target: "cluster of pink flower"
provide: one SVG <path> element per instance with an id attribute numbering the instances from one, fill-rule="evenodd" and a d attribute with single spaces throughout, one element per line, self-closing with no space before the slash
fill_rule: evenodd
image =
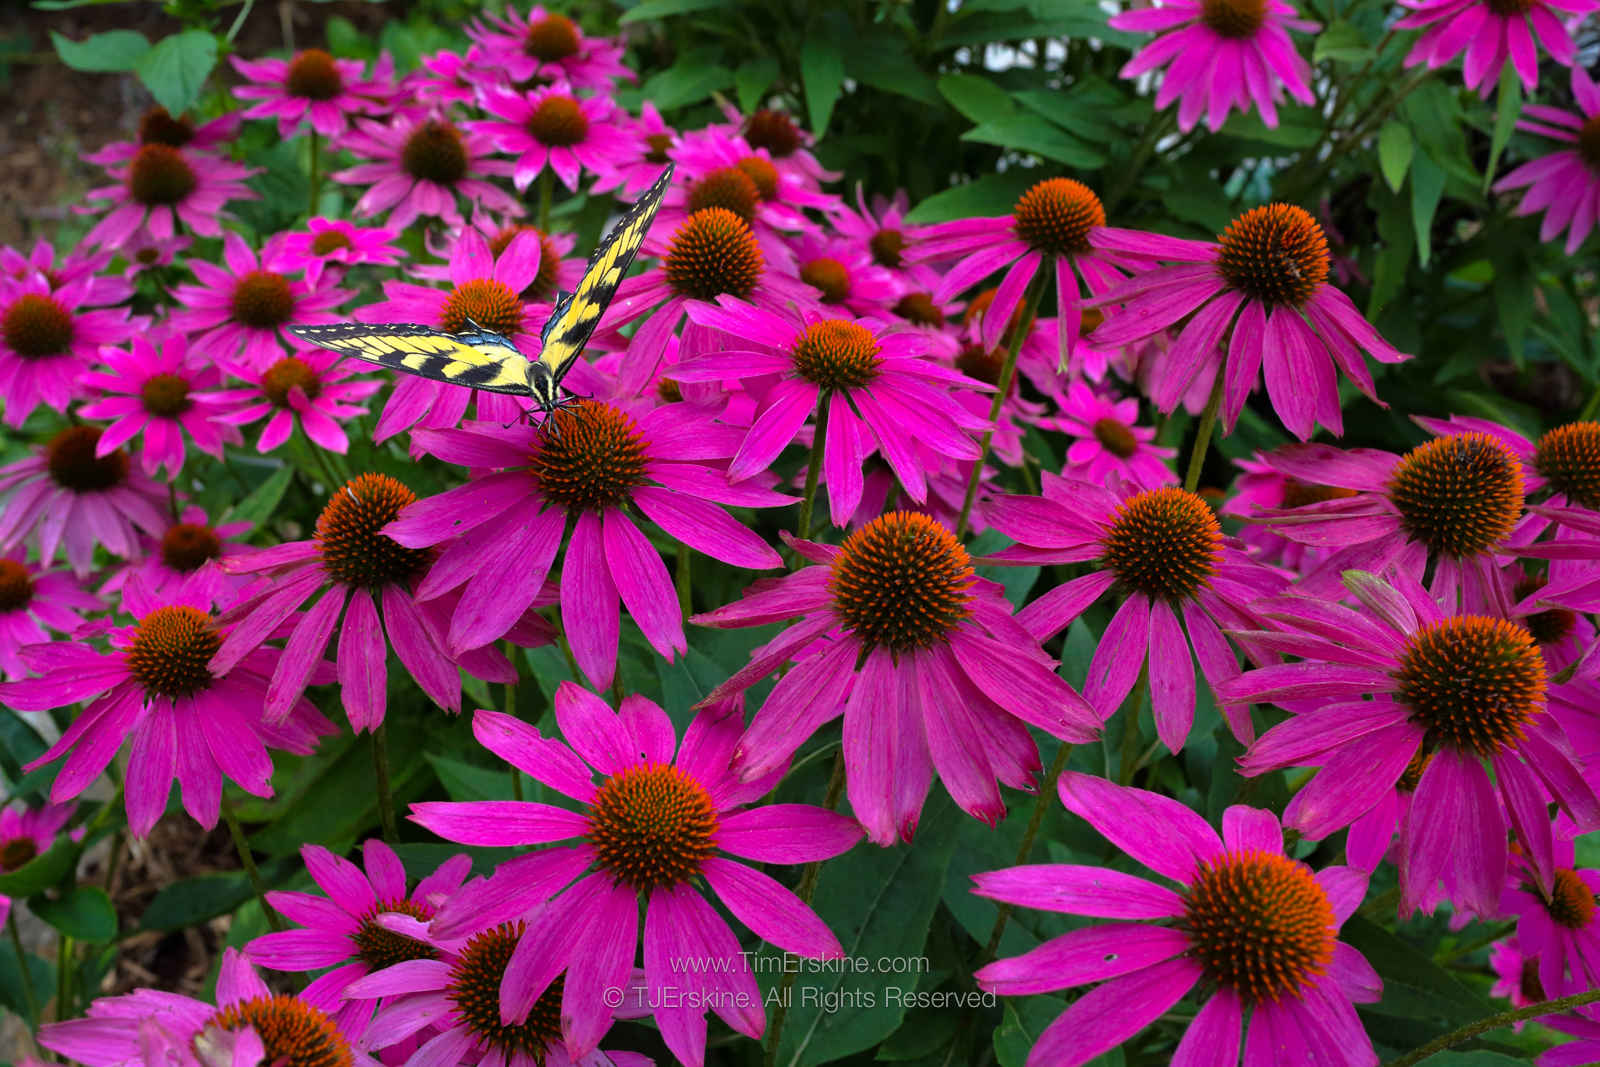
<path id="1" fill-rule="evenodd" d="M 1068 177 L 1038 181 L 1007 216 L 909 226 L 905 199 L 842 201 L 793 120 L 769 109 L 684 132 L 614 103 L 623 49 L 537 7 L 470 27 L 471 48 L 433 55 L 407 77 L 307 50 L 289 60 L 235 61 L 250 108 L 197 127 L 161 111 L 96 157 L 115 177 L 85 253 L 0 253 L 0 390 L 6 424 L 55 432 L 0 477 L 0 702 L 27 713 L 83 706 L 34 767 L 63 759 L 50 798 L 64 806 L 103 774 L 124 745 L 127 825 L 147 835 L 179 783 L 183 809 L 208 828 L 218 821 L 224 782 L 270 797 L 274 750 L 305 755 L 335 729 L 306 692 L 332 686 L 354 731 L 383 725 L 389 652 L 440 708 L 462 710 L 462 676 L 515 683 L 505 646 L 565 641 L 577 674 L 599 690 L 614 683 L 623 610 L 666 660 L 687 651 L 683 605 L 658 543 L 758 572 L 785 565 L 772 543 L 726 510 L 800 507 L 793 571 L 688 621 L 713 628 L 790 623 L 706 699 L 681 738 L 661 707 L 635 694 L 612 706 L 572 682 L 555 694 L 556 741 L 507 713 L 477 711 L 473 734 L 485 748 L 571 802 L 418 803 L 412 821 L 463 846 L 541 846 L 472 881 L 463 855 L 414 884 L 385 844 L 368 842 L 364 868 L 310 845 L 305 865 L 326 894 L 270 893 L 270 906 L 301 927 L 256 939 L 246 956 L 267 969 L 324 972 L 296 995 L 273 995 L 242 955 L 224 959 L 215 1006 L 151 990 L 106 1000 L 40 1034 L 45 1046 L 90 1065 L 201 1063 L 626 1064 L 644 1057 L 598 1049 L 615 1019 L 649 1015 L 679 1061 L 704 1062 L 708 1010 L 751 1039 L 764 1034 L 763 998 L 736 935 L 702 890 L 764 942 L 805 957 L 839 956 L 841 943 L 796 893 L 747 863 L 801 864 L 910 839 L 935 778 L 963 811 L 992 825 L 1006 815 L 1000 787 L 1038 789 L 1041 734 L 1078 745 L 1149 700 L 1160 743 L 1178 753 L 1194 727 L 1197 661 L 1252 774 L 1316 767 L 1281 815 L 1236 805 L 1217 831 L 1177 800 L 1056 767 L 1061 802 L 1174 887 L 1096 866 L 1028 866 L 981 875 L 975 892 L 1012 905 L 1107 919 L 977 970 L 983 988 L 1014 996 L 1098 983 L 1040 1037 L 1030 1064 L 1079 1064 L 1127 1040 L 1199 985 L 1207 993 L 1173 1063 L 1377 1062 L 1354 1005 L 1379 998 L 1378 974 L 1338 933 L 1385 858 L 1398 868 L 1402 914 L 1448 905 L 1457 919 L 1519 918 L 1497 959 L 1521 998 L 1600 986 L 1593 871 L 1574 870 L 1573 836 L 1600 827 L 1600 674 L 1591 614 L 1600 608 L 1600 423 L 1570 423 L 1533 440 L 1479 419 L 1418 420 L 1434 438 L 1403 455 L 1304 442 L 1247 460 L 1219 512 L 1241 524 L 1228 536 L 1198 482 L 1213 420 L 1231 430 L 1258 387 L 1291 436 L 1343 432 L 1337 373 L 1379 403 L 1367 360 L 1404 361 L 1330 282 L 1321 227 L 1301 208 L 1275 203 L 1245 212 L 1213 244 L 1112 227 L 1095 192 Z M 574 240 L 528 224 L 509 184 L 636 195 L 671 161 L 677 176 L 643 252 L 654 264 L 623 283 L 569 385 L 585 398 L 531 427 L 525 399 L 402 377 L 303 348 L 287 327 L 342 319 L 495 329 L 532 353 L 558 290 L 575 284 Z M 458 486 L 424 499 L 387 474 L 329 475 L 313 536 L 264 548 L 178 491 L 187 449 L 226 458 L 252 423 L 262 454 L 303 436 L 308 455 L 347 454 L 350 424 L 388 387 L 372 434 L 458 470 Z M 1172 58 L 1163 93 L 1189 125 L 1252 99 L 1270 120 L 1277 80 L 1310 99 L 1279 3 L 1250 14 L 1180 3 L 1117 17 L 1131 29 L 1188 27 L 1133 62 L 1130 76 Z M 272 119 L 362 161 L 331 176 L 360 192 L 352 221 L 316 218 L 255 248 L 225 223 L 251 172 L 223 155 L 245 119 Z M 812 805 L 763 803 L 803 744 L 839 717 L 846 816 Z M 1044 647 L 1101 600 L 1109 617 L 1079 693 Z M 1140 414 L 1141 396 L 1155 411 L 1200 413 L 1199 451 L 1183 486 Z M 69 807 L 0 823 L 0 870 L 46 849 Z M 1072 567 L 1019 611 L 974 564 Z M 1065 438 L 1065 463 L 1028 496 L 998 492 L 999 468 L 1038 470 L 1025 435 Z M 1236 78 L 1208 96 L 1185 89 L 1200 32 L 1225 37 Z M 1346 864 L 1311 871 L 1298 844 L 1345 831 Z M 962 542 L 974 525 L 1015 543 L 976 561 Z M 154 270 L 165 302 L 133 312 L 134 277 Z M 807 450 L 802 491 L 770 471 L 779 455 Z M 1429 30 L 1416 57 L 1443 63 L 1463 40 Z M 820 488 L 842 544 L 809 540 Z M 353 308 L 364 270 L 387 269 L 382 301 Z M 1594 224 L 1593 197 L 1561 204 L 1576 239 Z M 1536 3 L 1529 17 L 1552 53 L 1566 32 Z M 779 675 L 747 727 L 745 690 Z M 1492 43 L 1469 51 L 1468 80 L 1481 81 Z M 1497 46 L 1522 68 L 1526 26 Z M 1542 111 L 1552 137 L 1581 121 Z M 1505 179 L 1558 181 L 1557 165 Z M 422 234 L 433 261 L 401 251 Z"/>

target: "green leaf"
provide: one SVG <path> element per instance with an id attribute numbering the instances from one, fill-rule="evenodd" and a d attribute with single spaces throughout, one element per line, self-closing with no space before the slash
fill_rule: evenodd
<path id="1" fill-rule="evenodd" d="M 28 1000 L 22 980 L 22 975 L 14 945 L 8 942 L 0 946 L 0 1005 L 4 1006 L 29 1023 L 36 1023 L 40 1021 L 29 1017 L 27 1013 Z M 31 953 L 24 953 L 24 960 L 31 978 L 36 1008 L 42 1008 L 50 990 L 55 989 L 55 970 L 52 963 Z"/>
<path id="2" fill-rule="evenodd" d="M 727 0 L 643 0 L 639 4 L 623 14 L 618 21 L 622 24 L 638 21 L 664 18 L 668 16 L 706 10 L 730 8 L 734 6 Z"/>
<path id="3" fill-rule="evenodd" d="M 115 909 L 106 891 L 98 886 L 83 885 L 75 887 L 58 899 L 36 898 L 30 901 L 30 908 L 37 917 L 65 935 L 84 942 L 98 943 L 112 941 L 117 935 L 117 917 Z"/>
<path id="4" fill-rule="evenodd" d="M 962 135 L 962 140 L 986 143 L 1031 153 L 1047 159 L 1084 169 L 1098 168 L 1107 161 L 1104 155 L 1091 149 L 1042 118 L 1026 113 L 1019 113 L 1004 120 L 980 123 Z"/>
<path id="5" fill-rule="evenodd" d="M 1537 288 L 1531 267 L 1522 251 L 1522 245 L 1509 241 L 1501 242 L 1490 240 L 1490 252 L 1494 270 L 1493 292 L 1498 319 L 1512 357 L 1520 364 L 1523 357 L 1523 348 L 1531 319 Z"/>
<path id="6" fill-rule="evenodd" d="M 254 896 L 254 887 L 244 871 L 233 871 L 194 876 L 163 887 L 149 903 L 140 918 L 140 927 L 145 930 L 168 931 L 194 926 L 231 912 Z M 298 858 L 286 858 L 261 864 L 260 870 L 263 880 L 270 888 L 298 872 L 300 865 Z"/>
<path id="7" fill-rule="evenodd" d="M 908 1006 L 903 1002 L 926 976 L 924 946 L 955 845 L 955 823 L 965 818 L 941 792 L 927 802 L 914 844 L 885 849 L 863 844 L 824 865 L 813 902 L 816 911 L 841 940 L 845 956 L 857 965 L 817 971 L 804 970 L 796 977 L 779 1062 L 825 1063 L 870 1047 L 899 1028 Z M 782 975 L 769 968 L 778 958 L 766 947 L 757 965 L 763 984 L 776 987 Z"/>
<path id="8" fill-rule="evenodd" d="M 1411 132 L 1405 124 L 1395 121 L 1388 121 L 1380 129 L 1378 140 L 1378 151 L 1380 167 L 1385 180 L 1393 191 L 1399 192 L 1412 162 L 1415 148 Z"/>
<path id="9" fill-rule="evenodd" d="M 1095 143 L 1105 143 L 1119 137 L 1119 131 L 1115 123 L 1109 121 L 1105 109 L 1100 105 L 1106 101 L 1100 92 L 1085 92 L 1076 85 L 1072 93 L 1042 90 L 1027 90 L 1011 94 L 1012 98 L 1026 108 L 1083 139 Z"/>
<path id="10" fill-rule="evenodd" d="M 65 65 L 75 70 L 93 72 L 124 72 L 133 70 L 138 62 L 152 47 L 143 34 L 129 30 L 114 30 L 94 35 L 81 42 L 71 40 L 54 31 L 50 34 L 56 50 Z"/>
<path id="11" fill-rule="evenodd" d="M 1507 62 L 1502 69 L 1497 96 L 1497 110 L 1492 136 L 1491 150 L 1482 184 L 1482 190 L 1487 193 L 1493 181 L 1500 156 L 1509 141 L 1522 108 L 1522 85 L 1513 65 Z"/>
<path id="12" fill-rule="evenodd" d="M 1363 1011 L 1413 1020 L 1436 1020 L 1446 1026 L 1462 1025 L 1493 1014 L 1495 1009 L 1488 999 L 1470 989 L 1432 960 L 1426 953 L 1402 940 L 1394 934 L 1360 917 L 1352 917 L 1341 929 L 1341 938 L 1362 953 L 1383 979 L 1383 997 L 1376 1005 L 1363 1005 Z"/>
<path id="13" fill-rule="evenodd" d="M 67 838 L 61 838 L 46 852 L 13 871 L 0 876 L 0 894 L 12 897 L 30 897 L 60 883 L 74 872 L 81 846 Z"/>
<path id="14" fill-rule="evenodd" d="M 293 468 L 285 464 L 272 473 L 265 481 L 231 509 L 227 517 L 229 521 L 248 521 L 258 529 L 274 513 L 293 477 Z"/>
<path id="15" fill-rule="evenodd" d="M 1313 62 L 1329 61 L 1346 64 L 1362 63 L 1372 58 L 1375 53 L 1359 29 L 1350 22 L 1339 21 L 1332 24 L 1318 34 L 1313 53 Z"/>
<path id="16" fill-rule="evenodd" d="M 190 30 L 161 40 L 140 57 L 134 67 L 135 72 L 160 105 L 173 115 L 183 114 L 195 101 L 206 79 L 216 64 L 218 52 L 216 39 L 211 33 L 201 30 Z"/>
<path id="17" fill-rule="evenodd" d="M 841 94 L 844 76 L 844 64 L 840 49 L 832 34 L 819 34 L 815 32 L 807 35 L 801 49 L 800 66 L 811 130 L 819 138 L 824 133 L 831 118 L 831 113 Z"/>
<path id="18" fill-rule="evenodd" d="M 906 221 L 917 224 L 931 223 L 972 216 L 997 216 L 1009 214 L 1019 196 L 1040 179 L 1040 173 L 1024 168 L 1015 168 L 1003 173 L 986 175 L 971 182 L 946 189 L 920 202 L 907 216 Z"/>
<path id="19" fill-rule="evenodd" d="M 511 798 L 510 772 L 503 769 L 493 769 L 431 753 L 423 753 L 437 775 L 441 784 L 452 801 L 504 800 Z"/>
<path id="20" fill-rule="evenodd" d="M 22 766 L 40 756 L 48 747 L 33 727 L 8 708 L 0 707 L 0 769 L 8 779 L 14 782 L 23 776 Z"/>
<path id="21" fill-rule="evenodd" d="M 936 84 L 938 92 L 961 114 L 975 123 L 999 122 L 1012 118 L 1017 110 L 1009 94 L 986 78 L 965 74 L 948 74 L 939 78 Z"/>
<path id="22" fill-rule="evenodd" d="M 776 59 L 764 56 L 748 61 L 740 66 L 735 73 L 735 90 L 740 109 L 748 113 L 758 108 L 769 87 L 775 82 L 781 72 Z"/>
<path id="23" fill-rule="evenodd" d="M 849 37 L 843 43 L 846 74 L 860 83 L 935 107 L 941 107 L 943 102 L 933 77 L 918 65 L 903 37 L 888 32 L 871 32 Z"/>
<path id="24" fill-rule="evenodd" d="M 704 100 L 714 92 L 725 90 L 734 83 L 734 73 L 726 67 L 715 63 L 702 63 L 698 57 L 682 56 L 673 66 L 651 77 L 642 88 L 644 97 L 655 102 L 660 110 L 667 111 Z"/>
<path id="25" fill-rule="evenodd" d="M 1420 1062 L 1427 1067 L 1526 1067 L 1528 1061 L 1527 1057 L 1518 1058 L 1491 1051 L 1477 1050 L 1468 1052 L 1448 1051 L 1437 1053 Z"/>
<path id="26" fill-rule="evenodd" d="M 1431 256 L 1431 226 L 1434 215 L 1441 200 L 1447 177 L 1443 169 L 1435 165 L 1428 155 L 1420 154 L 1413 160 L 1411 178 L 1411 200 L 1413 228 L 1417 243 L 1418 265 L 1426 267 Z"/>

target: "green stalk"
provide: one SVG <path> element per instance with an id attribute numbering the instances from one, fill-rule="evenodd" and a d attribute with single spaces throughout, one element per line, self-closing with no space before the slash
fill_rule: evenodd
<path id="1" fill-rule="evenodd" d="M 320 136 L 314 128 L 310 130 L 309 149 L 309 179 L 308 218 L 315 217 L 320 196 L 321 179 L 320 170 Z"/>
<path id="2" fill-rule="evenodd" d="M 1033 327 L 1036 313 L 1048 281 L 1048 272 L 1054 266 L 1041 263 L 1039 272 L 1029 286 L 1025 299 L 1024 309 L 1006 356 L 989 416 L 990 426 L 985 432 L 980 445 L 980 455 L 975 463 L 965 496 L 956 531 L 957 539 L 963 538 L 968 528 L 971 509 L 975 501 L 983 470 L 989 454 L 994 433 L 1013 381 L 1020 349 Z"/>
<path id="3" fill-rule="evenodd" d="M 225 794 L 221 800 L 221 812 L 227 825 L 241 863 L 258 899 L 267 922 L 274 932 L 280 932 L 285 928 L 276 911 L 271 907 L 266 898 L 267 888 L 256 864 L 240 823 Z"/>
<path id="4" fill-rule="evenodd" d="M 779 987 L 765 1058 L 765 1067 L 773 1067 L 777 1064 L 783 1031 L 787 1015 L 787 1002 L 795 982 L 796 971 L 785 968 Z M 842 797 L 846 781 L 842 744 L 836 755 L 823 806 L 830 811 L 834 810 Z M 820 876 L 821 861 L 811 861 L 803 870 L 797 893 L 802 902 L 809 908 Z"/>
<path id="5" fill-rule="evenodd" d="M 691 585 L 692 577 L 692 560 L 693 550 L 687 545 L 680 542 L 677 552 L 675 575 L 675 582 L 682 615 L 686 620 L 692 613 Z"/>
<path id="6" fill-rule="evenodd" d="M 1483 1033 L 1509 1026 L 1520 1021 L 1563 1012 L 1600 1000 L 1600 990 L 1591 990 L 1574 995 L 1540 1002 L 1486 1017 L 1452 1031 L 1384 1065 L 1384 1067 L 1409 1067 L 1453 1046 Z"/>
<path id="7" fill-rule="evenodd" d="M 1071 754 L 1072 746 L 1062 741 L 1053 761 L 1041 783 L 1029 821 L 1020 844 L 1014 865 L 1023 865 L 1030 855 L 1050 802 L 1055 795 L 1059 778 Z M 1009 903 L 1001 903 L 998 908 L 997 918 L 979 961 L 979 965 L 994 958 L 1013 909 Z"/>
<path id="8" fill-rule="evenodd" d="M 1121 181 L 1105 198 L 1104 207 L 1108 214 L 1123 201 L 1135 186 L 1143 170 L 1148 163 L 1160 139 L 1170 133 L 1176 126 L 1175 110 L 1169 109 L 1148 125 L 1122 173 Z"/>
<path id="9" fill-rule="evenodd" d="M 803 498 L 801 502 L 797 522 L 797 537 L 810 540 L 815 499 L 823 462 L 832 391 L 823 391 L 819 395 L 814 436 L 807 472 Z"/>
<path id="10" fill-rule="evenodd" d="M 372 749 L 377 786 L 379 813 L 383 837 L 386 843 L 393 845 L 399 841 L 392 794 L 388 753 L 386 722 L 380 722 L 372 731 Z"/>
<path id="11" fill-rule="evenodd" d="M 31 971 L 28 965 L 28 955 L 24 950 L 16 920 L 16 908 L 9 909 L 6 922 L 8 930 L 18 961 L 21 985 L 29 1022 L 36 1025 L 40 1018 L 37 996 L 33 983 Z"/>
<path id="12" fill-rule="evenodd" d="M 1196 440 L 1191 451 L 1185 478 L 1184 489 L 1191 493 L 1196 491 L 1219 411 L 1225 383 L 1226 360 L 1217 369 L 1216 379 L 1199 422 Z"/>
<path id="13" fill-rule="evenodd" d="M 1138 718 L 1143 706 L 1149 683 L 1148 659 L 1143 666 L 1132 691 L 1121 709 L 1124 729 L 1118 779 L 1121 786 L 1130 785 L 1139 764 L 1138 743 L 1139 739 Z"/>
<path id="14" fill-rule="evenodd" d="M 549 220 L 553 190 L 553 172 L 548 165 L 538 175 L 539 194 L 538 217 L 538 228 L 541 233 L 549 233 Z"/>
<path id="15" fill-rule="evenodd" d="M 71 978 L 73 951 L 73 941 L 68 935 L 60 934 L 58 940 L 57 983 L 55 1017 L 57 1022 L 64 1021 L 72 1016 L 72 985 Z"/>

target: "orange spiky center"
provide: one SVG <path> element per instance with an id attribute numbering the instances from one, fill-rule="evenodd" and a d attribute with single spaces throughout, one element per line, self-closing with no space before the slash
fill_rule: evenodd
<path id="1" fill-rule="evenodd" d="M 348 935 L 358 957 L 374 971 L 403 962 L 422 959 L 433 960 L 438 958 L 438 951 L 431 945 L 388 929 L 376 922 L 379 915 L 398 913 L 426 922 L 433 917 L 433 909 L 425 903 L 402 897 L 398 899 L 380 902 L 360 917 L 358 929 Z"/>
<path id="2" fill-rule="evenodd" d="M 1117 418 L 1107 415 L 1097 420 L 1091 427 L 1095 439 L 1108 451 L 1119 458 L 1128 459 L 1138 451 L 1139 442 L 1132 429 Z"/>
<path id="3" fill-rule="evenodd" d="M 261 390 L 276 407 L 288 407 L 290 393 L 296 386 L 301 389 L 308 400 L 314 400 L 320 395 L 322 386 L 316 370 L 299 357 L 289 356 L 278 359 L 262 374 Z"/>
<path id="4" fill-rule="evenodd" d="M 1426 731 L 1426 747 L 1446 745 L 1487 759 L 1518 742 L 1545 704 L 1546 670 L 1543 657 L 1527 630 L 1507 620 L 1475 615 L 1450 616 L 1421 628 L 1409 638 L 1396 670 L 1397 698 L 1410 711 L 1412 720 Z"/>
<path id="5" fill-rule="evenodd" d="M 1197 865 L 1189 890 L 1184 894 L 1185 914 L 1183 922 L 1191 938 L 1191 952 L 1214 983 L 1232 989 L 1249 1003 L 1301 996 L 1314 980 L 1326 973 L 1333 956 L 1337 930 L 1332 904 L 1308 867 L 1281 854 L 1258 850 L 1229 852 Z"/>
<path id="6" fill-rule="evenodd" d="M 48 359 L 68 353 L 76 332 L 72 313 L 53 296 L 37 293 L 25 293 L 13 301 L 0 319 L 0 336 L 15 354 L 26 360 Z"/>
<path id="7" fill-rule="evenodd" d="M 587 136 L 589 123 L 576 99 L 563 95 L 550 95 L 541 100 L 527 120 L 526 127 L 530 135 L 543 144 L 554 147 L 568 147 L 583 142 Z"/>
<path id="8" fill-rule="evenodd" d="M 314 533 L 325 570 L 336 581 L 352 586 L 375 589 L 392 584 L 406 586 L 426 567 L 431 558 L 430 550 L 404 547 L 380 531 L 406 508 L 417 500 L 415 493 L 394 478 L 382 474 L 366 473 L 348 481 L 334 493 L 318 518 Z"/>
<path id="9" fill-rule="evenodd" d="M 1221 555 L 1221 529 L 1211 508 L 1200 496 L 1173 486 L 1142 492 L 1124 501 L 1112 518 L 1111 527 L 1103 540 L 1105 553 L 1099 562 L 1114 572 L 1120 582 L 1132 592 L 1175 603 L 1195 597 L 1216 574 Z"/>
<path id="10" fill-rule="evenodd" d="M 610 873 L 617 883 L 647 894 L 655 889 L 680 885 L 699 874 L 705 860 L 713 854 L 718 823 L 715 807 L 705 787 L 677 766 L 652 763 L 626 768 L 608 777 L 598 788 L 589 813 L 587 839 L 595 847 L 597 864 Z"/>
<path id="11" fill-rule="evenodd" d="M 160 551 L 163 564 L 174 571 L 187 574 L 197 570 L 207 562 L 222 557 L 222 540 L 213 528 L 203 523 L 179 522 L 168 528 L 162 539 Z"/>
<path id="12" fill-rule="evenodd" d="M 934 302 L 931 294 L 924 291 L 911 292 L 900 298 L 893 309 L 896 315 L 918 325 L 940 327 L 945 324 L 945 316 Z"/>
<path id="13" fill-rule="evenodd" d="M 1090 251 L 1089 236 L 1093 229 L 1106 225 L 1105 211 L 1097 195 L 1084 183 L 1068 178 L 1052 178 L 1039 182 L 1023 193 L 1013 208 L 1014 229 L 1019 239 L 1038 251 L 1057 256 L 1084 254 Z"/>
<path id="14" fill-rule="evenodd" d="M 1555 872 L 1552 892 L 1545 904 L 1552 921 L 1563 927 L 1573 930 L 1583 930 L 1593 921 L 1596 909 L 1596 899 L 1594 893 L 1574 869 L 1560 869 Z"/>
<path id="15" fill-rule="evenodd" d="M 127 177 L 127 188 L 132 199 L 147 206 L 171 206 L 182 202 L 197 188 L 199 180 L 197 173 L 177 148 L 156 142 L 143 144 L 131 161 Z"/>
<path id="16" fill-rule="evenodd" d="M 468 152 L 460 133 L 452 123 L 441 120 L 430 120 L 420 125 L 409 135 L 400 155 L 401 167 L 413 178 L 442 185 L 452 185 L 466 177 L 469 164 Z"/>
<path id="17" fill-rule="evenodd" d="M 1506 539 L 1523 511 L 1524 487 L 1521 463 L 1505 445 L 1488 434 L 1473 432 L 1437 438 L 1408 452 L 1397 466 L 1389 484 L 1389 496 L 1400 514 L 1401 525 L 1410 538 L 1425 545 L 1432 554 L 1457 559 L 1480 555 Z"/>
<path id="18" fill-rule="evenodd" d="M 1535 470 L 1546 479 L 1553 492 L 1564 494 L 1574 503 L 1593 510 L 1600 510 L 1600 422 L 1586 421 L 1559 426 L 1544 433 L 1537 442 L 1533 464 Z"/>
<path id="19" fill-rule="evenodd" d="M 1326 240 L 1320 225 L 1305 210 L 1293 205 L 1274 203 L 1254 208 L 1237 217 L 1218 239 L 1220 246 L 1217 269 L 1230 287 L 1265 305 L 1299 307 L 1312 297 L 1326 281 L 1330 260 Z"/>
<path id="20" fill-rule="evenodd" d="M 559 14 L 549 14 L 530 24 L 525 35 L 523 45 L 525 54 L 545 62 L 554 62 L 575 56 L 581 47 L 578 28 L 570 18 Z"/>
<path id="21" fill-rule="evenodd" d="M 94 454 L 102 432 L 98 427 L 79 425 L 59 431 L 46 447 L 46 465 L 51 478 L 61 487 L 75 492 L 84 493 L 108 490 L 122 484 L 128 476 L 130 463 L 127 452 L 119 448 L 103 457 Z"/>
<path id="22" fill-rule="evenodd" d="M 868 649 L 884 647 L 896 656 L 943 643 L 973 611 L 975 575 L 969 554 L 949 530 L 932 517 L 919 513 L 899 511 L 878 517 L 848 536 L 832 564 L 828 584 L 835 613 Z"/>
<path id="23" fill-rule="evenodd" d="M 825 389 L 844 389 L 864 387 L 877 378 L 882 362 L 879 346 L 871 331 L 858 323 L 842 320 L 825 320 L 811 323 L 795 340 L 791 354 L 796 372 L 803 378 Z"/>
<path id="24" fill-rule="evenodd" d="M 751 294 L 762 275 L 765 266 L 763 253 L 745 221 L 727 208 L 709 207 L 692 213 L 675 232 L 665 262 L 665 271 L 669 286 L 682 295 L 707 301 L 724 294 L 745 298 Z"/>
<path id="25" fill-rule="evenodd" d="M 451 290 L 439 315 L 440 328 L 458 333 L 469 328 L 468 320 L 493 331 L 509 336 L 522 330 L 526 310 L 519 297 L 508 285 L 494 279 L 472 279 Z"/>
<path id="26" fill-rule="evenodd" d="M 126 663 L 131 674 L 148 695 L 173 699 L 192 695 L 210 687 L 213 678 L 207 665 L 221 647 L 222 638 L 214 619 L 208 613 L 187 605 L 168 605 L 154 609 L 139 622 L 131 646 L 126 653 Z"/>
<path id="27" fill-rule="evenodd" d="M 507 1060 L 526 1056 L 538 1067 L 544 1064 L 549 1049 L 561 1039 L 560 1007 L 564 988 L 564 976 L 557 976 L 537 1000 L 523 1023 L 504 1024 L 500 1009 L 501 984 L 515 948 L 526 928 L 523 922 L 501 924 L 471 937 L 452 967 L 446 994 L 468 1031 L 472 1034 L 481 1052 L 497 1052 Z"/>
<path id="28" fill-rule="evenodd" d="M 552 502 L 569 510 L 598 512 L 627 503 L 634 489 L 646 483 L 646 441 L 634 420 L 622 410 L 602 401 L 582 400 L 550 414 L 528 468 L 543 494 Z"/>
<path id="29" fill-rule="evenodd" d="M 253 1029 L 260 1038 L 265 1054 L 262 1062 L 273 1067 L 351 1067 L 354 1059 L 350 1046 L 332 1019 L 317 1008 L 294 996 L 280 994 L 241 1001 L 220 1010 L 208 1021 L 206 1029 L 214 1027 L 226 1031 Z"/>
<path id="30" fill-rule="evenodd" d="M 688 188 L 686 205 L 691 213 L 707 208 L 716 207 L 725 209 L 747 223 L 752 222 L 761 198 L 759 188 L 747 173 L 736 167 L 723 167 L 712 170 Z"/>
<path id="31" fill-rule="evenodd" d="M 786 113 L 768 109 L 759 109 L 746 120 L 744 132 L 746 140 L 752 147 L 765 150 L 774 158 L 784 158 L 792 154 L 801 147 L 803 140 L 800 130 Z"/>
<path id="32" fill-rule="evenodd" d="M 316 101 L 326 101 L 336 97 L 343 91 L 343 80 L 332 55 L 322 49 L 308 49 L 298 53 L 290 63 L 287 72 L 285 86 L 290 95 Z"/>
<path id="33" fill-rule="evenodd" d="M 801 280 L 817 289 L 823 303 L 840 304 L 847 300 L 851 291 L 851 278 L 848 270 L 842 262 L 832 257 L 820 257 L 803 265 L 799 272 Z"/>
<path id="34" fill-rule="evenodd" d="M 288 280 L 285 276 L 277 272 L 257 269 L 237 279 L 230 297 L 230 308 L 234 320 L 248 327 L 259 329 L 274 329 L 291 319 L 295 306 L 295 299 Z"/>
<path id="35" fill-rule="evenodd" d="M 311 252 L 316 255 L 325 256 L 337 250 L 349 249 L 353 247 L 353 243 L 347 235 L 337 230 L 326 230 L 317 234 L 311 245 Z"/>
<path id="36" fill-rule="evenodd" d="M 140 398 L 145 411 L 152 415 L 173 418 L 187 411 L 193 406 L 188 380 L 178 374 L 160 373 L 149 377 L 140 387 Z"/>
<path id="37" fill-rule="evenodd" d="M 489 242 L 491 254 L 496 258 L 502 255 L 518 235 L 525 232 L 537 234 L 540 248 L 539 264 L 534 278 L 520 296 L 522 300 L 541 301 L 549 299 L 556 292 L 560 256 L 548 235 L 534 226 L 523 224 L 513 224 L 500 230 Z"/>

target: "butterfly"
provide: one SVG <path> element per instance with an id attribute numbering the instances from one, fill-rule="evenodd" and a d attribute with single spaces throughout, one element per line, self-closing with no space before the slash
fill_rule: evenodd
<path id="1" fill-rule="evenodd" d="M 540 334 L 541 350 L 532 360 L 507 336 L 467 319 L 467 330 L 452 332 L 418 324 L 343 324 L 291 326 L 293 334 L 318 346 L 421 377 L 487 391 L 531 396 L 536 403 L 533 412 L 551 413 L 580 399 L 561 388 L 561 382 L 577 361 L 643 241 L 668 189 L 673 168 L 670 164 L 596 248 L 574 292 L 560 296 Z"/>

